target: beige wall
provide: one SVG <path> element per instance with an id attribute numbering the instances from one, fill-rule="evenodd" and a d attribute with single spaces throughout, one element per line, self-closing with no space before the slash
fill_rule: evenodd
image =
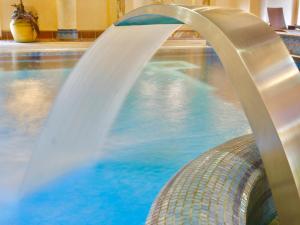
<path id="1" fill-rule="evenodd" d="M 0 0 L 0 37 L 2 37 L 2 29 L 3 31 L 2 23 L 2 19 L 1 14 L 2 16 L 1 10 L 2 4 L 2 0 Z"/>
<path id="2" fill-rule="evenodd" d="M 224 7 L 230 7 L 239 8 L 247 10 L 249 10 L 250 6 L 250 0 L 211 0 L 212 5 Z M 125 7 L 128 9 L 125 11 L 129 11 L 131 9 L 139 7 L 143 5 L 150 4 L 154 2 L 159 2 L 159 0 L 126 0 L 126 3 L 128 7 Z M 199 6 L 204 1 L 202 0 L 161 0 L 160 2 L 168 3 L 172 3 L 186 5 L 198 4 Z"/>
<path id="3" fill-rule="evenodd" d="M 54 0 L 25 0 L 24 3 L 26 4 L 26 8 L 31 9 L 33 9 L 37 11 L 39 15 L 39 20 L 40 28 L 43 30 L 56 30 L 57 28 L 57 24 L 56 5 L 56 1 Z M 11 14 L 13 10 L 14 9 L 10 6 L 13 4 L 17 2 L 19 2 L 15 0 L 2 0 L 2 7 L 0 7 L 1 13 L 0 11 L 2 26 L 3 26 L 3 30 L 9 30 L 9 26 Z"/>
<path id="4" fill-rule="evenodd" d="M 77 22 L 77 30 L 103 30 L 116 18 L 113 12 L 115 9 L 116 0 L 76 0 L 77 2 L 76 14 Z M 247 11 L 250 11 L 261 17 L 267 21 L 266 7 L 283 7 L 287 24 L 291 24 L 292 18 L 293 5 L 295 5 L 295 2 L 300 0 L 211 0 L 212 4 L 217 6 L 241 8 Z M 39 24 L 41 30 L 57 30 L 58 26 L 56 4 L 57 0 L 24 0 L 24 3 L 27 8 L 33 8 L 39 13 Z M 5 30 L 9 30 L 9 25 L 12 9 L 11 4 L 18 2 L 18 0 L 0 0 L 0 29 Z M 127 12 L 137 7 L 159 1 L 157 0 L 124 0 L 126 4 L 126 10 Z M 198 4 L 202 2 L 202 0 L 163 0 L 166 2 L 171 2 L 179 4 Z"/>
<path id="5" fill-rule="evenodd" d="M 77 20 L 78 30 L 103 30 L 107 27 L 108 23 L 107 18 L 107 5 L 106 0 L 77 0 Z"/>
<path id="6" fill-rule="evenodd" d="M 77 29 L 82 30 L 104 30 L 107 26 L 107 7 L 106 0 L 77 0 Z M 29 9 L 33 8 L 38 12 L 40 29 L 45 31 L 52 30 L 52 31 L 57 30 L 58 26 L 57 18 L 56 1 L 54 0 L 23 0 L 25 7 Z M 17 0 L 0 0 L 0 23 L 2 27 L 2 30 L 9 30 L 9 26 L 11 14 L 14 9 L 10 6 L 18 1 Z"/>

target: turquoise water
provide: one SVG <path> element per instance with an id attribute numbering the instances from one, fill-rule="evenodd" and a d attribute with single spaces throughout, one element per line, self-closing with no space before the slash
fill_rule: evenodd
<path id="1" fill-rule="evenodd" d="M 68 174 L 43 188 L 37 192 L 25 197 L 16 203 L 7 204 L 1 208 L 0 225 L 119 225 L 123 224 L 140 225 L 144 223 L 151 205 L 159 191 L 170 178 L 185 164 L 203 152 L 234 137 L 250 132 L 248 122 L 238 105 L 226 98 L 227 90 L 218 90 L 224 80 L 217 77 L 224 75 L 221 69 L 213 70 L 221 66 L 217 58 L 213 53 L 206 53 L 200 57 L 208 59 L 203 62 L 195 60 L 191 60 L 187 57 L 154 57 L 146 67 L 127 98 L 105 144 L 105 148 L 101 150 L 102 158 L 95 164 L 86 166 Z M 16 171 L 13 175 L 18 177 L 26 167 L 32 149 L 55 97 L 71 70 L 67 68 L 49 69 L 31 69 L 25 66 L 24 69 L 0 71 L 0 142 L 0 177 L 7 179 L 11 177 L 7 171 Z M 4 182 L 0 185 L 9 187 L 18 184 L 18 181 Z M 215 79 L 209 81 L 210 73 Z M 201 74 L 195 78 L 194 74 Z M 5 195 L 5 190 L 0 194 Z M 33 61 L 24 62 L 29 64 Z"/>

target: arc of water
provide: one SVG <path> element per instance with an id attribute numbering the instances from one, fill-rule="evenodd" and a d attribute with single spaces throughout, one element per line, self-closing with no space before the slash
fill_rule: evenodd
<path id="1" fill-rule="evenodd" d="M 288 51 L 278 35 L 257 17 L 242 11 L 233 9 L 211 8 L 188 8 L 183 6 L 167 5 L 153 5 L 140 8 L 128 14 L 115 25 L 120 26 L 141 25 L 161 23 L 185 23 L 195 30 L 200 32 L 213 46 L 220 58 L 226 70 L 239 97 L 254 133 L 266 171 L 280 219 L 281 224 L 298 225 L 300 220 L 300 103 L 299 99 L 300 93 L 300 77 L 299 72 Z"/>
<path id="2" fill-rule="evenodd" d="M 95 161 L 102 157 L 103 152 L 99 151 L 103 145 L 106 137 L 115 118 L 127 94 L 145 65 L 160 46 L 179 25 L 157 25 L 142 27 L 117 27 L 113 26 L 105 32 L 85 54 L 69 76 L 58 96 L 56 100 L 37 143 L 36 147 L 33 151 L 25 176 L 21 189 L 21 195 L 27 194 L 56 178 L 81 166 Z"/>

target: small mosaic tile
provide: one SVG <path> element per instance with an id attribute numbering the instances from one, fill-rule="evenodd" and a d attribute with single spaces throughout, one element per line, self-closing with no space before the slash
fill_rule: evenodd
<path id="1" fill-rule="evenodd" d="M 252 135 L 247 135 L 232 140 L 220 146 L 205 153 L 196 159 L 192 161 L 177 173 L 162 190 L 153 204 L 145 225 L 188 225 L 192 224 L 227 225 L 259 225 L 270 224 L 276 216 L 276 212 L 259 153 Z"/>

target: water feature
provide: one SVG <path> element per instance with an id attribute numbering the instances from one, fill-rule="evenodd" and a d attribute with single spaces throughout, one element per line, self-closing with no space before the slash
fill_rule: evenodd
<path id="1" fill-rule="evenodd" d="M 283 125 L 288 127 L 292 124 L 297 124 L 299 115 L 293 110 L 299 103 L 290 90 L 300 90 L 293 87 L 298 84 L 299 78 L 297 69 L 281 40 L 263 23 L 255 17 L 236 10 L 230 10 L 199 8 L 193 9 L 176 6 L 155 5 L 136 10 L 127 16 L 119 25 L 127 25 L 126 20 L 134 24 L 144 24 L 144 15 L 158 14 L 167 15 L 185 22 L 204 34 L 216 49 L 222 60 L 242 101 L 243 105 L 251 124 L 270 182 L 279 214 L 283 222 L 290 220 L 297 225 L 299 212 L 298 185 L 297 169 L 298 163 L 294 158 L 299 157 L 294 150 L 299 145 L 296 136 L 300 134 L 296 129 L 288 129 L 283 133 L 279 131 Z M 26 174 L 22 187 L 22 192 L 27 193 L 55 178 L 89 162 L 97 162 L 103 155 L 97 150 L 101 148 L 125 97 L 141 70 L 142 66 L 158 47 L 178 25 L 170 25 L 156 26 L 146 26 L 138 27 L 138 32 L 134 32 L 134 38 L 129 34 L 137 27 L 126 27 L 119 30 L 125 31 L 124 36 L 117 28 L 115 34 L 113 26 L 85 56 L 61 92 L 44 129 L 26 170 Z M 285 96 L 292 97 L 291 103 L 288 108 L 283 108 L 284 100 L 278 102 L 275 96 Z M 263 41 L 257 36 L 252 37 L 251 26 L 255 27 L 260 35 L 271 42 Z M 113 45 L 117 50 L 98 55 L 92 53 L 98 52 Z M 267 54 L 271 55 L 275 60 L 257 60 Z M 241 18 L 245 26 L 236 26 L 235 18 Z M 94 58 L 99 55 L 100 66 L 94 66 Z M 126 79 L 115 79 L 120 72 L 124 73 Z M 95 78 L 100 69 L 104 72 L 100 79 Z M 288 84 L 284 83 L 287 73 L 291 78 Z M 125 54 L 118 54 L 123 47 L 126 43 Z M 150 16 L 150 21 L 157 21 L 156 16 Z M 144 54 L 138 55 L 139 49 L 145 49 Z M 122 38 L 121 42 L 117 37 L 119 33 Z M 280 168 L 274 167 L 274 163 L 280 165 Z M 290 196 L 285 201 L 282 196 Z M 214 37 L 219 33 L 220 39 Z M 134 43 L 126 46 L 129 41 Z M 272 87 L 265 92 L 266 87 Z M 131 53 L 134 57 L 128 58 Z M 84 72 L 87 76 L 82 78 Z M 289 88 L 276 88 L 284 86 Z M 294 157 L 292 162 L 289 157 Z M 278 50 L 275 55 L 274 49 Z M 284 186 L 278 185 L 283 182 Z M 97 96 L 101 97 L 96 101 Z M 242 31 L 244 35 L 240 37 Z"/>
<path id="2" fill-rule="evenodd" d="M 93 161 L 101 157 L 101 151 L 99 151 L 126 95 L 132 86 L 146 63 L 160 46 L 179 25 L 150 25 L 141 27 L 112 27 L 99 38 L 94 45 L 83 57 L 74 70 L 57 99 L 47 123 L 42 133 L 27 170 L 22 188 L 22 192 L 28 192 L 52 179 L 88 162 Z"/>

